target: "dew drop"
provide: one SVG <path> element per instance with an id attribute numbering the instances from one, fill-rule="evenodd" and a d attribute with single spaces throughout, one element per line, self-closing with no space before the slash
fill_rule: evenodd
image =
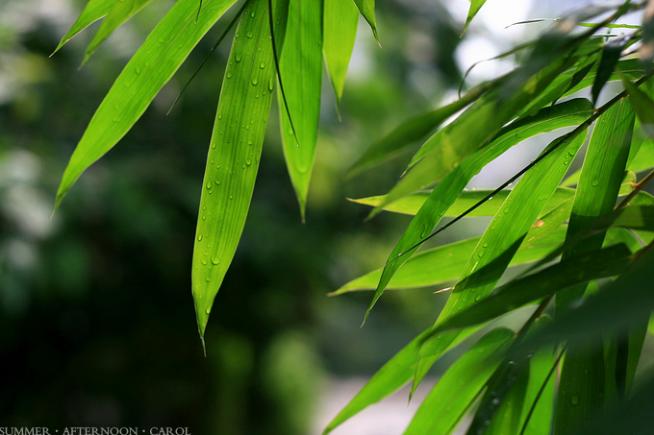
<path id="1" fill-rule="evenodd" d="M 571 401 L 572 405 L 578 405 L 579 401 L 579 397 L 577 395 L 573 395 L 571 398 Z"/>
<path id="2" fill-rule="evenodd" d="M 207 308 L 205 311 L 205 314 L 209 315 L 211 312 L 211 308 Z"/>
<path id="3" fill-rule="evenodd" d="M 203 235 L 201 234 L 197 236 L 197 241 L 199 242 L 203 240 Z"/>
<path id="4" fill-rule="evenodd" d="M 211 261 L 213 265 L 217 265 L 220 264 L 220 260 L 218 256 L 214 256 L 216 257 L 212 257 Z"/>
<path id="5" fill-rule="evenodd" d="M 236 63 L 240 63 L 241 61 L 241 57 L 240 55 L 236 55 L 235 57 L 235 61 Z"/>
<path id="6" fill-rule="evenodd" d="M 258 81 L 255 77 L 254 79 L 252 79 L 251 83 L 253 86 L 257 86 L 258 85 Z"/>

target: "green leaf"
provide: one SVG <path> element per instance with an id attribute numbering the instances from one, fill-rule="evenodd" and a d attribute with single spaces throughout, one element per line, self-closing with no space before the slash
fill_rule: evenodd
<path id="1" fill-rule="evenodd" d="M 631 252 L 625 245 L 619 244 L 602 249 L 594 250 L 556 264 L 522 278 L 514 280 L 498 288 L 495 293 L 483 299 L 466 309 L 446 319 L 434 330 L 433 334 L 450 329 L 462 329 L 486 322 L 530 303 L 549 297 L 570 286 L 620 274 L 627 268 L 631 261 Z"/>
<path id="2" fill-rule="evenodd" d="M 375 0 L 354 0 L 354 2 L 358 8 L 361 14 L 368 23 L 371 29 L 376 40 L 379 42 L 379 37 L 377 27 L 375 12 Z"/>
<path id="3" fill-rule="evenodd" d="M 471 89 L 458 100 L 437 109 L 411 117 L 403 122 L 380 140 L 372 144 L 352 166 L 348 172 L 352 175 L 376 166 L 392 158 L 405 150 L 416 141 L 421 139 L 438 127 L 446 120 L 467 106 L 497 83 L 493 82 L 483 84 Z"/>
<path id="4" fill-rule="evenodd" d="M 323 44 L 323 48 L 326 66 L 336 95 L 339 100 L 342 97 L 348 68 L 356 37 L 359 17 L 358 9 L 352 0 L 324 0 L 324 14 L 323 21 L 324 25 Z"/>
<path id="5" fill-rule="evenodd" d="M 87 47 L 84 55 L 83 64 L 87 62 L 99 46 L 119 27 L 144 8 L 151 0 L 123 0 L 115 1 L 113 7 L 103 20 L 102 24 Z"/>
<path id="6" fill-rule="evenodd" d="M 651 272 L 654 265 L 654 250 L 651 245 L 636 254 L 635 259 L 627 271 L 614 281 L 587 297 L 579 304 L 561 311 L 557 316 L 557 320 L 535 332 L 514 350 L 514 354 L 520 354 L 536 348 L 562 342 L 588 346 L 601 343 L 604 337 L 626 332 L 635 327 L 654 310 L 654 294 L 651 290 Z"/>
<path id="7" fill-rule="evenodd" d="M 485 4 L 486 0 L 470 0 L 470 7 L 467 16 L 463 31 L 464 34 L 471 22 L 483 5 Z"/>
<path id="8" fill-rule="evenodd" d="M 290 0 L 284 45 L 280 58 L 280 71 L 291 120 L 284 104 L 284 97 L 279 89 L 277 98 L 279 108 L 281 133 L 286 164 L 299 203 L 301 215 L 304 221 L 306 203 L 315 157 L 320 109 L 322 70 L 322 8 L 303 0 Z"/>
<path id="9" fill-rule="evenodd" d="M 90 25 L 106 16 L 116 4 L 116 0 L 89 0 L 77 19 L 67 32 L 61 39 L 51 56 L 57 52 L 74 37 Z"/>
<path id="10" fill-rule="evenodd" d="M 479 241 L 478 237 L 430 249 L 420 253 L 401 266 L 388 285 L 387 289 L 396 289 L 437 286 L 462 278 L 466 268 L 466 263 Z M 565 204 L 543 217 L 532 226 L 512 261 L 510 265 L 515 266 L 526 264 L 541 258 L 563 242 L 565 235 L 565 226 L 563 225 L 569 214 L 571 204 Z M 377 269 L 346 284 L 331 295 L 338 295 L 358 290 L 370 290 L 375 289 L 383 269 Z"/>
<path id="11" fill-rule="evenodd" d="M 384 290 L 399 267 L 409 259 L 411 255 L 417 248 L 416 244 L 430 233 L 440 220 L 444 213 L 454 202 L 460 193 L 473 177 L 477 173 L 486 165 L 512 146 L 530 136 L 561 127 L 578 123 L 587 118 L 590 113 L 590 102 L 582 99 L 563 103 L 552 108 L 545 109 L 532 117 L 516 121 L 515 125 L 506 127 L 490 144 L 467 158 L 451 172 L 443 180 L 432 192 L 408 227 L 399 242 L 395 246 L 388 259 L 374 296 L 367 310 L 367 314 L 382 295 Z M 385 202 L 393 203 L 387 195 Z"/>
<path id="12" fill-rule="evenodd" d="M 230 54 L 218 105 L 203 183 L 194 249 L 192 273 L 192 286 L 199 331 L 203 337 L 213 302 L 236 250 L 245 222 L 254 186 L 272 99 L 272 89 L 268 84 L 274 81 L 274 66 L 272 48 L 269 37 L 267 0 L 251 0 L 241 17 Z"/>
<path id="13" fill-rule="evenodd" d="M 630 96 L 630 100 L 639 119 L 643 130 L 650 138 L 654 138 L 654 102 L 646 93 L 642 91 L 634 84 L 627 79 L 623 79 L 623 83 Z"/>
<path id="14" fill-rule="evenodd" d="M 614 207 L 625 171 L 627 162 L 635 118 L 631 105 L 626 99 L 621 99 L 598 118 L 588 147 L 576 193 L 566 240 L 572 240 L 580 233 L 587 229 L 596 218 L 609 215 Z M 569 345 L 562 367 L 555 421 L 557 431 L 568 430 L 579 425 L 591 416 L 594 410 L 603 403 L 606 387 L 604 383 L 605 375 L 605 363 L 600 356 L 602 349 L 582 349 Z M 605 237 L 603 230 L 584 242 L 564 251 L 562 257 L 564 261 L 570 259 L 578 260 L 582 255 L 601 247 Z M 557 295 L 557 307 L 568 306 L 585 293 L 586 284 L 569 287 Z M 572 401 L 576 402 L 574 408 L 569 406 Z"/>
<path id="15" fill-rule="evenodd" d="M 610 78 L 614 71 L 620 58 L 621 53 L 625 44 L 612 42 L 605 45 L 603 49 L 595 78 L 591 90 L 592 100 L 593 104 L 596 104 L 601 91 Z"/>
<path id="16" fill-rule="evenodd" d="M 431 191 L 426 191 L 409 195 L 382 207 L 384 211 L 408 215 L 416 215 L 420 209 L 429 198 Z M 455 217 L 462 213 L 489 195 L 493 191 L 487 190 L 468 190 L 462 192 L 452 205 L 443 214 L 444 217 Z M 501 205 L 510 193 L 510 190 L 506 189 L 495 194 L 481 205 L 466 216 L 470 217 L 489 216 L 494 216 Z M 558 188 L 553 196 L 548 203 L 545 209 L 547 211 L 552 210 L 564 202 L 570 200 L 574 197 L 574 189 Z M 383 195 L 353 199 L 349 200 L 355 203 L 372 207 L 376 207 L 386 202 L 386 196 Z"/>
<path id="17" fill-rule="evenodd" d="M 437 382 L 421 404 L 404 434 L 408 435 L 441 434 L 451 433 L 457 423 L 475 399 L 499 363 L 504 352 L 513 338 L 515 333 L 507 329 L 495 329 L 484 336 L 454 363 Z"/>
<path id="18" fill-rule="evenodd" d="M 125 67 L 98 108 L 71 157 L 61 180 L 57 194 L 56 205 L 58 206 L 65 195 L 85 170 L 103 156 L 126 134 L 145 111 L 161 88 L 167 83 L 194 47 L 213 25 L 236 0 L 207 0 L 198 16 L 197 0 L 179 0 L 153 30 L 139 49 Z"/>
<path id="19" fill-rule="evenodd" d="M 557 139 L 541 154 L 541 158 L 532 169 L 528 171 L 513 190 L 483 235 L 469 261 L 465 275 L 470 278 L 464 279 L 457 284 L 436 322 L 437 326 L 450 317 L 474 304 L 481 299 L 489 295 L 510 262 L 529 229 L 533 225 L 544 206 L 556 189 L 585 138 L 585 131 L 578 130 Z M 422 359 L 414 379 L 414 387 L 420 382 L 435 360 L 439 358 L 451 343 L 467 331 L 447 331 L 435 335 L 426 340 L 421 350 Z"/>
<path id="20" fill-rule="evenodd" d="M 554 400 L 555 378 L 550 372 L 558 362 L 554 357 L 552 349 L 545 348 L 534 355 L 530 360 L 529 373 L 529 380 L 525 394 L 524 405 L 522 412 L 521 427 L 525 427 L 524 434 L 535 435 L 549 435 L 554 408 Z"/>

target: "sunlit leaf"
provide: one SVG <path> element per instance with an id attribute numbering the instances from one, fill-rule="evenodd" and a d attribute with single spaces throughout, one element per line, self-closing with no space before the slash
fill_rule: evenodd
<path id="1" fill-rule="evenodd" d="M 324 0 L 323 35 L 323 47 L 325 62 L 336 96 L 341 99 L 343 92 L 348 68 L 356 37 L 359 18 L 359 12 L 352 0 Z"/>
<path id="2" fill-rule="evenodd" d="M 205 34 L 234 2 L 234 0 L 206 0 L 199 16 L 196 0 L 179 0 L 153 30 L 123 70 L 102 102 L 94 115 L 70 159 L 59 186 L 56 203 L 60 203 L 64 196 L 85 170 L 111 149 L 131 128 L 144 112 L 162 87 L 167 83 L 195 46 Z"/>
<path id="3" fill-rule="evenodd" d="M 644 92 L 640 90 L 637 86 L 627 79 L 623 79 L 623 83 L 628 92 L 635 111 L 640 121 L 643 130 L 650 138 L 654 138 L 654 101 Z"/>
<path id="4" fill-rule="evenodd" d="M 423 401 L 404 433 L 406 435 L 441 434 L 450 433 L 459 420 L 471 405 L 500 361 L 503 353 L 514 336 L 513 332 L 507 329 L 496 329 L 485 335 L 452 365 L 438 381 Z"/>
<path id="5" fill-rule="evenodd" d="M 89 0 L 76 21 L 62 38 L 55 49 L 52 54 L 54 54 L 58 51 L 79 33 L 92 24 L 106 16 L 116 4 L 116 0 Z"/>
<path id="6" fill-rule="evenodd" d="M 304 219 L 307 198 L 315 157 L 320 107 L 322 72 L 322 9 L 304 0 L 291 0 L 289 4 L 288 20 L 286 26 L 286 34 L 280 60 L 280 73 L 291 118 L 286 110 L 284 98 L 280 86 L 277 99 L 281 121 L 280 122 L 284 153 L 287 167 L 299 204 L 302 219 Z"/>
<path id="7" fill-rule="evenodd" d="M 365 19 L 368 23 L 371 29 L 376 40 L 379 41 L 379 37 L 377 27 L 375 11 L 375 0 L 353 0 L 357 6 L 361 14 Z"/>
<path id="8" fill-rule="evenodd" d="M 87 47 L 85 53 L 83 63 L 86 63 L 100 45 L 119 27 L 146 6 L 151 0 L 123 0 L 115 1 L 113 7 L 103 20 L 102 24 Z"/>
<path id="9" fill-rule="evenodd" d="M 194 249 L 192 273 L 192 286 L 199 332 L 203 336 L 214 300 L 236 250 L 245 222 L 254 186 L 272 98 L 272 88 L 268 85 L 274 81 L 274 65 L 268 25 L 268 0 L 251 0 L 241 17 L 230 54 L 218 105 L 203 183 Z M 204 5 L 203 10 L 210 6 Z"/>
<path id="10" fill-rule="evenodd" d="M 470 5 L 465 24 L 463 32 L 465 32 L 473 19 L 479 11 L 484 4 L 485 4 L 486 0 L 468 0 L 470 1 Z"/>

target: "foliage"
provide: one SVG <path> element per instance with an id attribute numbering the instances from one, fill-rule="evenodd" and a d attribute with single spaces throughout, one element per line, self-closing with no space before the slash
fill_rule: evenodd
<path id="1" fill-rule="evenodd" d="M 610 427 L 593 424 L 597 417 L 626 410 L 637 397 L 651 398 L 653 373 L 635 374 L 649 317 L 654 307 L 648 280 L 652 265 L 652 197 L 642 189 L 654 176 L 652 121 L 654 106 L 647 30 L 652 26 L 652 15 L 646 12 L 643 27 L 615 24 L 627 13 L 644 10 L 645 4 L 627 1 L 619 6 L 587 9 L 557 20 L 545 34 L 505 54 L 520 56 L 521 62 L 513 71 L 468 91 L 458 102 L 409 119 L 371 147 L 353 167 L 356 172 L 375 169 L 417 141 L 423 141 L 398 182 L 386 195 L 355 200 L 373 207 L 371 217 L 383 211 L 415 215 L 382 269 L 352 281 L 335 293 L 342 294 L 357 289 L 375 290 L 365 318 L 387 290 L 455 283 L 436 321 L 389 360 L 328 425 L 326 433 L 409 382 L 413 392 L 439 358 L 483 329 L 488 331 L 449 370 L 424 400 L 406 433 L 449 433 L 470 414 L 468 433 L 597 433 L 608 433 Z M 335 92 L 340 98 L 357 25 L 351 0 L 274 0 L 247 0 L 232 18 L 238 22 L 216 116 L 203 185 L 192 269 L 193 292 L 200 335 L 204 334 L 213 301 L 237 248 L 250 202 L 275 83 L 285 159 L 303 217 L 316 149 L 323 51 Z M 58 192 L 58 203 L 81 174 L 124 136 L 201 39 L 235 2 L 224 0 L 178 0 L 131 59 L 99 107 L 70 160 Z M 529 164 L 486 193 L 465 190 L 473 176 L 508 150 L 531 136 L 568 127 Z M 61 44 L 100 17 L 105 20 L 86 53 L 90 55 L 104 38 L 148 2 L 135 1 L 128 7 L 91 1 Z M 426 242 L 469 215 L 492 217 L 482 237 L 433 248 L 413 256 Z M 526 305 L 531 314 L 517 331 L 496 328 L 496 320 Z M 357 0 L 353 2 L 379 39 L 373 1 Z M 648 431 L 647 413 L 632 412 L 628 423 L 635 433 Z M 466 26 L 486 2 L 472 0 Z M 570 169 L 577 156 L 584 159 L 580 173 Z M 608 83 L 622 82 L 622 89 L 611 95 Z M 521 265 L 519 274 L 507 277 L 506 270 Z M 619 36 L 602 33 L 615 28 L 625 31 Z M 561 366 L 556 390 L 553 378 Z M 452 220 L 437 228 L 444 216 Z"/>

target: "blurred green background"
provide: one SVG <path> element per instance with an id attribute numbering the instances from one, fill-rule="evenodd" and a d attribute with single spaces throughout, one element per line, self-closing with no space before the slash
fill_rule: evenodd
<path id="1" fill-rule="evenodd" d="M 364 223 L 367 210 L 347 202 L 346 197 L 380 193 L 392 185 L 408 155 L 372 174 L 348 179 L 345 171 L 367 145 L 406 117 L 453 98 L 465 66 L 501 51 L 526 30 L 513 30 L 489 39 L 488 18 L 472 27 L 470 39 L 459 39 L 467 1 L 385 1 L 378 4 L 383 48 L 377 46 L 365 25 L 361 26 L 344 99 L 338 107 L 325 77 L 318 158 L 309 201 L 307 224 L 302 224 L 284 166 L 276 114 L 272 114 L 251 210 L 239 249 L 216 301 L 208 329 L 206 360 L 201 353 L 190 290 L 191 255 L 204 163 L 229 43 L 217 50 L 169 116 L 165 114 L 182 86 L 208 53 L 223 24 L 219 24 L 200 45 L 129 135 L 103 160 L 86 173 L 54 216 L 50 217 L 57 183 L 69 156 L 93 112 L 128 58 L 172 2 L 157 0 L 109 40 L 82 70 L 79 66 L 89 31 L 51 59 L 47 57 L 84 2 L 69 0 L 0 0 L 0 348 L 3 371 L 0 399 L 0 422 L 4 425 L 188 426 L 195 434 L 313 434 L 355 393 L 360 383 L 433 319 L 444 299 L 429 289 L 388 293 L 363 330 L 359 326 L 369 293 L 330 299 L 325 294 L 359 274 L 381 265 L 408 219 L 386 215 Z M 335 433 L 393 433 L 388 418 L 408 412 L 404 396 L 398 407 L 386 409 L 385 429 L 375 430 L 374 421 Z M 496 2 L 494 14 L 506 15 L 499 29 L 528 10 L 529 1 L 511 11 Z M 480 223 L 467 221 L 439 240 L 453 240 L 480 230 Z M 509 66 L 501 62 L 472 74 L 473 82 Z"/>

